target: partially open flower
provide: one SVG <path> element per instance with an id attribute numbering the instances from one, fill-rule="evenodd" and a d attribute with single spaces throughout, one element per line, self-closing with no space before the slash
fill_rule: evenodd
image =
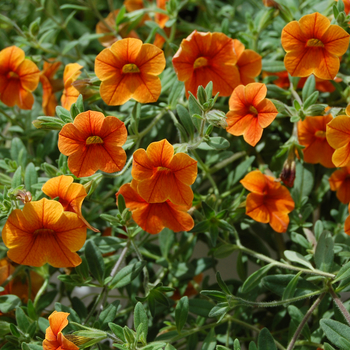
<path id="1" fill-rule="evenodd" d="M 348 166 L 337 170 L 333 172 L 329 179 L 329 182 L 331 190 L 336 192 L 337 197 L 342 203 L 347 204 L 350 202 L 350 166 Z"/>
<path id="2" fill-rule="evenodd" d="M 63 95 L 62 93 L 61 101 L 62 107 L 63 107 L 68 110 L 69 110 L 72 104 L 76 102 L 79 96 L 79 91 L 72 85 L 74 81 L 78 78 L 81 73 L 81 71 L 80 70 L 84 67 L 76 63 L 71 63 L 73 64 L 68 64 L 65 68 L 63 76 L 64 86 Z"/>

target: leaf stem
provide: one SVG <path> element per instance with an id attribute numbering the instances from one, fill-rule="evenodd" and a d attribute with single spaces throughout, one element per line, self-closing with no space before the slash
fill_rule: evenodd
<path id="1" fill-rule="evenodd" d="M 345 307 L 341 300 L 335 292 L 332 287 L 333 286 L 329 286 L 329 291 L 334 301 L 338 307 L 341 312 L 348 323 L 350 326 L 350 315 L 348 311 Z"/>

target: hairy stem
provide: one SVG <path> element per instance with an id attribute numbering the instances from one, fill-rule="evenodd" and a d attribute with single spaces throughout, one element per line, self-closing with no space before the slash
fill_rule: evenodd
<path id="1" fill-rule="evenodd" d="M 335 292 L 331 286 L 329 287 L 329 291 L 334 301 L 337 305 L 339 309 L 350 326 L 350 315 L 348 311 L 345 307 L 341 300 Z"/>

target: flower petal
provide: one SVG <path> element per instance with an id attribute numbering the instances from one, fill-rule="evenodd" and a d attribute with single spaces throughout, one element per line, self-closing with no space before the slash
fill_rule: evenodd
<path id="1" fill-rule="evenodd" d="M 163 167 L 168 168 L 172 160 L 174 153 L 174 149 L 172 145 L 165 139 L 162 140 L 157 142 L 155 142 L 151 143 L 147 148 L 146 153 L 147 151 L 147 155 L 152 163 L 153 163 L 153 167 Z"/>
<path id="2" fill-rule="evenodd" d="M 74 153 L 78 151 L 82 151 L 85 147 L 86 140 L 85 135 L 76 128 L 73 123 L 69 123 L 64 125 L 59 134 L 58 147 L 61 153 L 67 156 L 69 156 Z"/>
<path id="3" fill-rule="evenodd" d="M 6 74 L 10 71 L 15 72 L 19 66 L 24 60 L 25 58 L 25 54 L 23 50 L 15 46 L 11 46 L 4 49 L 0 51 L 0 74 Z"/>
<path id="4" fill-rule="evenodd" d="M 350 117 L 345 115 L 340 115 L 335 118 L 328 123 L 326 127 L 326 137 L 328 142 L 330 146 L 336 149 L 342 147 L 346 145 L 350 142 Z"/>
<path id="5" fill-rule="evenodd" d="M 323 49 L 322 51 L 321 49 L 322 58 L 319 64 L 315 66 L 314 71 L 314 75 L 318 77 L 319 78 L 327 80 L 333 80 L 337 74 L 339 70 L 340 66 L 340 61 L 338 57 Z"/>
<path id="6" fill-rule="evenodd" d="M 315 12 L 315 13 L 303 16 L 299 21 L 299 24 L 302 31 L 308 39 L 312 38 L 321 39 L 329 27 L 330 25 L 330 20 L 325 16 L 317 12 Z"/>
<path id="7" fill-rule="evenodd" d="M 162 73 L 164 69 L 166 64 L 165 57 L 163 51 L 154 45 L 150 44 L 143 44 L 136 58 L 135 63 L 142 73 L 153 75 L 158 75 Z"/>
<path id="8" fill-rule="evenodd" d="M 325 50 L 326 50 L 330 53 L 337 56 L 341 56 L 344 55 L 347 50 L 349 46 L 349 40 L 350 36 L 349 35 L 344 29 L 337 25 L 331 25 L 325 33 L 321 39 L 321 40 L 325 46 Z"/>
<path id="9" fill-rule="evenodd" d="M 285 26 L 282 31 L 281 38 L 281 42 L 284 49 L 287 52 L 298 50 L 299 50 L 304 47 L 307 40 L 306 36 L 305 35 L 302 31 L 298 22 L 296 21 L 292 21 Z"/>
<path id="10" fill-rule="evenodd" d="M 178 180 L 187 185 L 191 185 L 195 182 L 197 175 L 197 161 L 196 161 L 188 155 L 184 153 L 176 153 L 172 159 L 169 165 L 169 167 L 173 172 L 177 180 Z"/>
<path id="11" fill-rule="evenodd" d="M 267 185 L 267 180 L 265 175 L 263 174 L 258 170 L 248 173 L 240 182 L 243 186 L 245 188 L 249 191 L 258 194 L 262 194 L 266 191 Z"/>
<path id="12" fill-rule="evenodd" d="M 253 117 L 251 122 L 247 129 L 245 131 L 243 135 L 244 140 L 249 144 L 254 147 L 260 140 L 262 136 L 263 130 L 259 123 L 259 119 L 257 117 Z"/>
<path id="13" fill-rule="evenodd" d="M 270 215 L 269 212 L 264 203 L 264 196 L 259 194 L 254 193 L 250 193 L 247 197 L 246 204 L 246 214 L 256 221 L 263 223 L 268 223 L 270 219 Z"/>
<path id="14" fill-rule="evenodd" d="M 139 149 L 134 152 L 133 157 L 133 164 L 131 174 L 134 179 L 141 181 L 150 178 L 153 174 L 155 169 L 153 168 L 153 164 L 151 160 L 149 159 L 147 154 L 145 150 L 143 149 Z"/>

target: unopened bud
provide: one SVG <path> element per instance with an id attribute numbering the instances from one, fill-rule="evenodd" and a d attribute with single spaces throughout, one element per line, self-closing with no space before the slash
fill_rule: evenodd
<path id="1" fill-rule="evenodd" d="M 72 84 L 72 86 L 76 89 L 82 94 L 86 93 L 86 92 L 92 84 L 89 78 L 85 78 L 87 79 L 82 79 L 74 81 Z"/>
<path id="2" fill-rule="evenodd" d="M 202 105 L 207 102 L 207 96 L 204 88 L 202 87 L 204 86 L 199 86 L 197 92 L 197 98 L 200 104 Z"/>
<path id="3" fill-rule="evenodd" d="M 32 196 L 30 192 L 29 191 L 21 190 L 17 192 L 16 199 L 21 201 L 24 204 L 28 203 L 32 201 Z"/>
<path id="4" fill-rule="evenodd" d="M 224 129 L 228 126 L 225 113 L 223 111 L 217 110 L 214 109 L 214 110 L 209 111 L 207 114 L 207 121 L 211 124 L 215 126 L 220 127 Z"/>
<path id="5" fill-rule="evenodd" d="M 293 187 L 295 178 L 296 176 L 296 169 L 295 154 L 294 147 L 292 147 L 289 152 L 289 153 L 288 157 L 283 166 L 282 173 L 281 171 L 280 178 L 287 187 Z"/>

